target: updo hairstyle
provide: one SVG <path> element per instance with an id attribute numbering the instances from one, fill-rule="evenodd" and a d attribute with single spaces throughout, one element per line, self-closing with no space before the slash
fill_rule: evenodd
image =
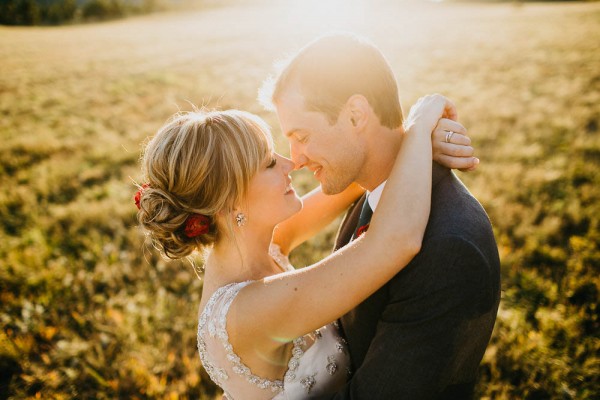
<path id="1" fill-rule="evenodd" d="M 209 247 L 224 237 L 224 229 L 231 233 L 233 229 L 233 217 L 229 218 L 230 214 L 245 198 L 250 182 L 273 149 L 272 138 L 268 127 L 262 119 L 247 112 L 235 110 L 195 112 L 178 113 L 171 118 L 146 145 L 141 158 L 142 168 L 148 187 L 144 189 L 140 199 L 138 221 L 158 249 L 168 258 L 179 259 L 205 247 Z M 211 222 L 209 232 L 192 238 L 188 237 L 184 231 L 187 218 L 195 213 L 210 217 Z M 220 224 L 216 217 L 217 213 L 225 217 Z"/>

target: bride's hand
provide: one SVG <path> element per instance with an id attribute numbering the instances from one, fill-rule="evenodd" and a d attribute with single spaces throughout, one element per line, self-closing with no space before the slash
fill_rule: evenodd
<path id="1" fill-rule="evenodd" d="M 465 171 L 475 170 L 480 160 L 473 156 L 473 149 L 465 128 L 457 122 L 458 116 L 456 106 L 447 98 L 439 94 L 423 96 L 412 106 L 405 123 L 405 131 L 414 130 L 423 130 L 432 134 L 432 140 L 433 160 L 449 168 Z"/>
<path id="2" fill-rule="evenodd" d="M 406 119 L 404 126 L 406 132 L 413 131 L 423 131 L 429 133 L 433 132 L 438 123 L 441 118 L 446 118 L 456 121 L 458 117 L 455 105 L 447 98 L 439 94 L 432 94 L 420 98 L 411 108 L 408 116 Z"/>
<path id="3" fill-rule="evenodd" d="M 479 163 L 479 159 L 473 156 L 474 152 L 470 139 L 467 135 L 467 130 L 459 123 L 450 119 L 441 118 L 432 133 L 432 144 L 433 160 L 450 169 L 458 169 L 462 171 L 471 171 L 477 168 Z"/>

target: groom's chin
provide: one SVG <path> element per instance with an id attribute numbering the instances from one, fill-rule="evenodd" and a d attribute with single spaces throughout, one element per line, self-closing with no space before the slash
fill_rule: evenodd
<path id="1" fill-rule="evenodd" d="M 327 195 L 335 195 L 341 193 L 346 188 L 340 188 L 334 185 L 328 184 L 325 180 L 324 182 L 320 182 L 320 186 L 323 193 Z"/>
<path id="2" fill-rule="evenodd" d="M 320 182 L 321 191 L 325 194 L 328 195 L 330 195 L 337 194 L 329 188 L 324 182 Z"/>

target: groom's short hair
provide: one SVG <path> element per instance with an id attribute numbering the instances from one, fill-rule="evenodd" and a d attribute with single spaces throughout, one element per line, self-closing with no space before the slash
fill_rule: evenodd
<path id="1" fill-rule="evenodd" d="M 342 108 L 351 95 L 360 94 L 366 98 L 383 125 L 393 129 L 401 126 L 403 122 L 402 110 L 399 99 L 396 79 L 387 60 L 376 46 L 364 39 L 352 34 L 334 34 L 317 38 L 305 46 L 281 65 L 279 74 L 266 82 L 261 89 L 258 99 L 268 108 L 273 108 L 287 88 L 294 83 L 298 83 L 305 100 L 306 109 L 324 113 L 332 124 L 336 122 Z"/>

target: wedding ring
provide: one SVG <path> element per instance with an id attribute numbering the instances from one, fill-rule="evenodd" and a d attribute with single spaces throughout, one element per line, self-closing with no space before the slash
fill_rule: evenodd
<path id="1" fill-rule="evenodd" d="M 453 131 L 447 131 L 447 135 L 446 133 L 445 139 L 446 143 L 450 143 L 452 136 L 456 133 Z"/>

